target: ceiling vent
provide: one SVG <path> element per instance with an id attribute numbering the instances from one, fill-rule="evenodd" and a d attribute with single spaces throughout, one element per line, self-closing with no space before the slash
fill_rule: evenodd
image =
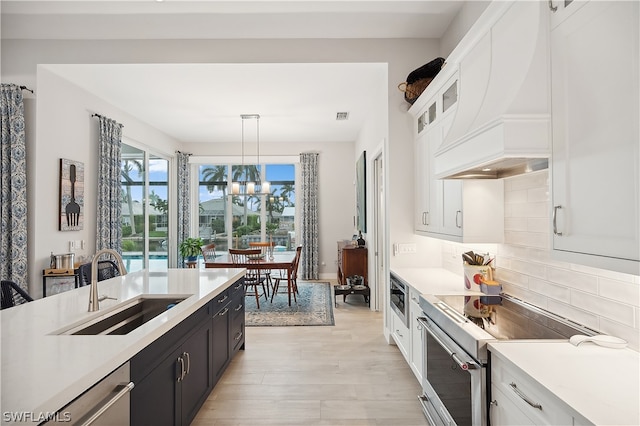
<path id="1" fill-rule="evenodd" d="M 349 114 L 348 112 L 337 112 L 336 116 L 336 120 L 339 121 L 348 120 Z"/>

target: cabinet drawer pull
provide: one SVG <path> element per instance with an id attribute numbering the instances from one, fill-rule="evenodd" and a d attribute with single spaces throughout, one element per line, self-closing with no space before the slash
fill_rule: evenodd
<path id="1" fill-rule="evenodd" d="M 222 303 L 228 299 L 228 295 L 225 295 L 223 298 L 218 300 L 218 303 Z"/>
<path id="2" fill-rule="evenodd" d="M 185 375 L 189 374 L 190 370 L 190 354 L 186 352 L 183 352 L 183 357 L 186 358 L 186 371 Z"/>
<path id="3" fill-rule="evenodd" d="M 542 408 L 541 404 L 535 403 L 530 400 L 523 392 L 518 389 L 516 384 L 512 382 L 509 386 L 510 386 L 515 393 L 523 400 L 532 407 L 537 409 L 542 410 Z"/>
<path id="4" fill-rule="evenodd" d="M 557 206 L 554 206 L 553 211 L 553 216 L 552 220 L 553 224 L 553 231 L 554 235 L 558 236 L 562 236 L 562 232 L 558 232 L 557 225 L 557 211 L 563 207 L 560 205 Z"/>
<path id="5" fill-rule="evenodd" d="M 243 334 L 242 332 L 239 332 L 234 339 L 236 341 L 240 340 L 242 338 Z"/>
<path id="6" fill-rule="evenodd" d="M 236 312 L 241 310 L 243 308 L 243 304 L 241 304 L 243 303 L 239 304 L 237 308 L 234 309 Z"/>
<path id="7" fill-rule="evenodd" d="M 181 355 L 177 359 L 177 361 L 180 365 L 180 373 L 178 377 L 177 376 L 177 381 L 180 382 L 184 379 L 185 372 L 184 365 L 184 361 Z"/>
<path id="8" fill-rule="evenodd" d="M 462 228 L 462 224 L 460 223 L 459 222 L 459 217 L 460 217 L 462 213 L 461 210 L 457 210 L 459 211 L 456 211 L 455 222 L 457 228 Z"/>
<path id="9" fill-rule="evenodd" d="M 224 308 L 220 313 L 219 315 L 222 316 L 226 315 L 229 311 L 229 309 L 228 308 Z"/>
<path id="10" fill-rule="evenodd" d="M 238 290 L 243 287 L 243 283 L 241 282 L 236 286 L 235 285 L 234 290 Z"/>

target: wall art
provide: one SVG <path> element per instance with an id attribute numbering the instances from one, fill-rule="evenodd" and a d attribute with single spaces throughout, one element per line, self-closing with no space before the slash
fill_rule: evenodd
<path id="1" fill-rule="evenodd" d="M 66 159 L 60 159 L 60 197 L 59 220 L 59 231 L 74 231 L 83 229 L 84 207 L 84 167 L 83 163 Z"/>

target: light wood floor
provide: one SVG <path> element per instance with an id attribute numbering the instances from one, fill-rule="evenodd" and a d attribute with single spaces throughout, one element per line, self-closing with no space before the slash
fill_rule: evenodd
<path id="1" fill-rule="evenodd" d="M 345 305 L 339 295 L 338 308 L 334 308 L 335 326 L 291 327 L 246 327 L 246 350 L 238 353 L 191 425 L 332 425 L 427 425 L 417 397 L 421 393 L 420 385 L 396 346 L 387 344 L 382 333 L 382 313 L 370 311 L 358 296 L 349 296 Z"/>

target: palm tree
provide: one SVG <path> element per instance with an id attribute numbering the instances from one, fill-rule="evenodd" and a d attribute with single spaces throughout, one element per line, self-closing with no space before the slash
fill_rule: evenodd
<path id="1" fill-rule="evenodd" d="M 287 184 L 282 185 L 280 195 L 282 197 L 286 200 L 288 204 L 292 205 L 293 204 L 289 201 L 291 200 L 291 195 L 295 193 L 295 189 L 293 184 L 289 183 L 285 183 Z"/>
<path id="2" fill-rule="evenodd" d="M 129 215 L 131 226 L 131 235 L 136 235 L 135 221 L 134 216 L 133 205 L 131 193 L 131 186 L 134 182 L 130 174 L 135 168 L 137 172 L 139 178 L 142 174 L 144 169 L 143 165 L 140 160 L 134 160 L 126 159 L 122 161 L 121 170 L 121 174 L 123 178 L 126 182 L 125 189 L 126 187 L 126 200 L 128 207 L 129 211 Z"/>
<path id="3" fill-rule="evenodd" d="M 207 183 L 206 187 L 209 192 L 213 192 L 214 190 L 218 189 L 223 191 L 223 196 L 226 196 L 227 190 L 226 180 L 227 172 L 227 165 L 217 165 L 215 166 L 207 166 L 203 168 L 201 172 L 202 176 L 202 181 Z"/>

